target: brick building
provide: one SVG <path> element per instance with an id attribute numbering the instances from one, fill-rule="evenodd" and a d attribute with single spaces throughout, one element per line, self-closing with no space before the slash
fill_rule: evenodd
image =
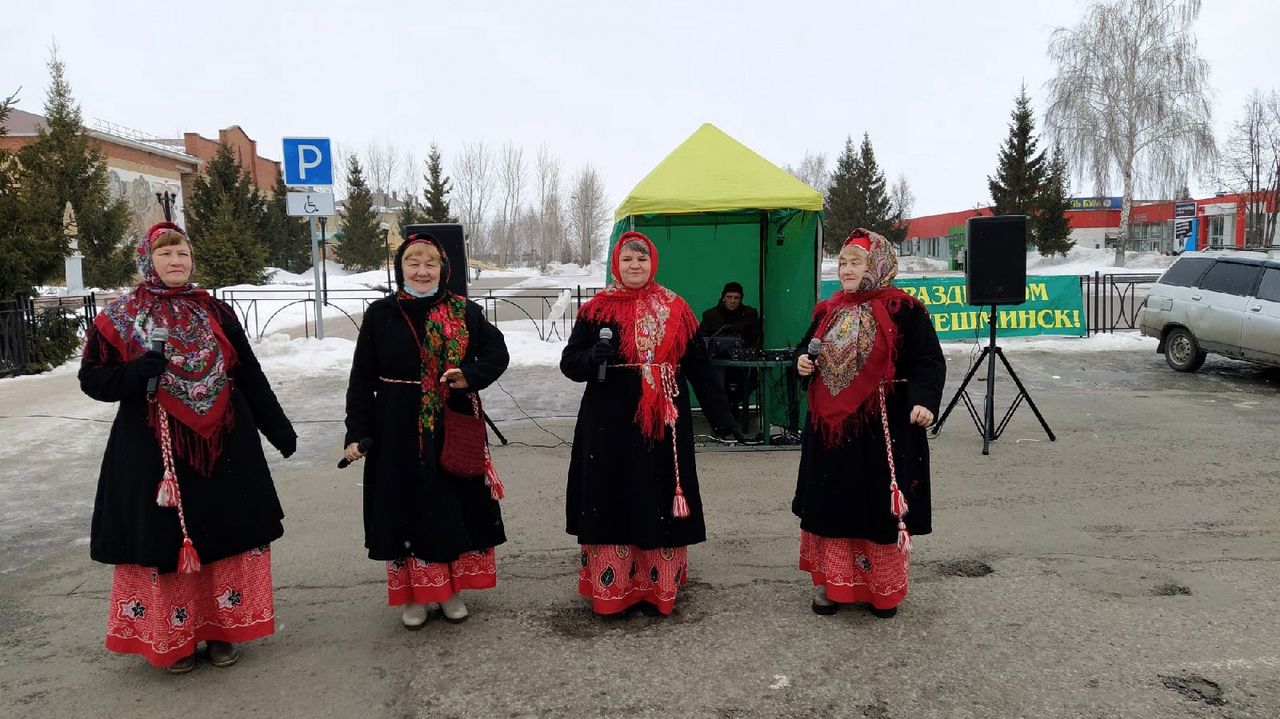
<path id="1" fill-rule="evenodd" d="M 215 156 L 219 142 L 227 144 L 259 189 L 268 195 L 272 192 L 281 171 L 279 162 L 257 155 L 257 143 L 236 124 L 219 131 L 217 140 L 208 139 L 196 133 L 185 133 L 181 139 L 160 138 L 104 121 L 97 121 L 87 131 L 106 161 L 112 197 L 125 197 L 130 209 L 130 234 L 137 235 L 165 217 L 155 194 L 166 192 L 176 196 L 173 207 L 173 221 L 185 226 L 184 199 L 192 191 L 193 183 L 205 164 Z M 35 141 L 41 128 L 47 127 L 44 116 L 13 109 L 6 123 L 7 136 L 0 139 L 0 148 L 15 151 Z"/>
<path id="2" fill-rule="evenodd" d="M 1131 251 L 1179 252 L 1187 248 L 1175 236 L 1175 209 L 1178 204 L 1185 205 L 1196 248 L 1221 247 L 1245 247 L 1251 207 L 1275 211 L 1274 203 L 1261 195 L 1251 198 L 1238 194 L 1220 194 L 1215 197 L 1183 201 L 1134 201 L 1131 207 L 1130 235 L 1125 248 Z M 965 221 L 971 217 L 992 215 L 990 207 L 982 207 L 910 219 L 903 254 L 955 261 L 958 248 L 963 246 Z M 1071 229 L 1070 238 L 1081 248 L 1113 248 L 1119 236 L 1121 201 L 1120 197 L 1073 198 L 1067 216 Z M 1280 237 L 1262 238 L 1262 244 L 1280 245 Z"/>

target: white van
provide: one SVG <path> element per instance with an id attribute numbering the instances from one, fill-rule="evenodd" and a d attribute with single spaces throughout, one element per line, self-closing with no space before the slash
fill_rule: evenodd
<path id="1" fill-rule="evenodd" d="M 1160 339 L 1157 351 L 1163 353 L 1170 367 L 1178 371 L 1193 372 L 1203 364 L 1207 352 L 1267 365 L 1280 366 L 1280 256 L 1265 252 L 1233 251 L 1186 252 L 1155 283 L 1139 312 L 1137 324 L 1142 334 Z"/>

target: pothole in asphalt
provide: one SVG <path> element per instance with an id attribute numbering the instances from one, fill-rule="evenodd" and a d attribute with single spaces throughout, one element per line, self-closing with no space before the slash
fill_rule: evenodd
<path id="1" fill-rule="evenodd" d="M 1200 702 L 1210 706 L 1221 706 L 1227 703 L 1223 695 L 1223 691 L 1220 685 L 1197 674 L 1192 673 L 1181 676 L 1158 675 L 1165 687 L 1177 692 L 1190 700 Z"/>
<path id="2" fill-rule="evenodd" d="M 961 559 L 941 562 L 938 566 L 939 573 L 946 576 L 973 578 L 987 576 L 995 571 L 988 563 L 973 559 Z"/>

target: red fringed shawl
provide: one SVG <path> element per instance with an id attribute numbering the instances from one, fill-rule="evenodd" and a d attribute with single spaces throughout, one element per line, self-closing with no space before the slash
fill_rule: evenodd
<path id="1" fill-rule="evenodd" d="M 168 363 L 159 383 L 154 402 L 150 403 L 149 422 L 159 441 L 163 440 L 157 414 L 161 408 L 178 423 L 171 428 L 173 451 L 204 476 L 209 476 L 220 453 L 225 432 L 233 423 L 230 372 L 237 362 L 236 353 L 221 327 L 209 293 L 190 284 L 174 288 L 167 287 L 155 271 L 151 255 L 152 239 L 163 230 L 177 228 L 167 222 L 153 227 L 137 246 L 135 262 L 143 279 L 130 294 L 119 297 L 94 319 L 94 325 L 103 338 L 126 362 L 139 357 L 149 349 L 148 335 L 155 326 L 169 329 L 165 350 Z"/>
<path id="2" fill-rule="evenodd" d="M 621 336 L 615 340 L 626 363 L 635 366 L 642 375 L 642 394 L 635 417 L 643 435 L 651 441 L 662 439 L 665 426 L 675 424 L 672 388 L 667 387 L 664 378 L 674 379 L 674 368 L 682 358 L 688 343 L 697 330 L 697 318 L 685 300 L 655 281 L 658 264 L 657 248 L 640 232 L 626 232 L 618 240 L 611 259 L 611 274 L 615 282 L 580 307 L 579 316 L 595 322 L 617 325 Z M 639 289 L 629 289 L 623 285 L 620 267 L 622 247 L 630 240 L 640 240 L 648 246 L 651 260 L 651 273 L 647 283 Z"/>

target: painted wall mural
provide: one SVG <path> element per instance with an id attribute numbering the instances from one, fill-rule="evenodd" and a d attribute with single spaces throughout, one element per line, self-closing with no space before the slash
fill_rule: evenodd
<path id="1" fill-rule="evenodd" d="M 124 198 L 129 206 L 131 237 L 141 235 L 149 227 L 156 223 L 164 220 L 163 210 L 156 198 L 156 194 L 167 191 L 176 196 L 173 208 L 173 221 L 181 226 L 185 226 L 181 193 L 181 184 L 179 180 L 116 168 L 109 168 L 108 173 L 110 178 L 109 189 L 113 198 Z"/>

